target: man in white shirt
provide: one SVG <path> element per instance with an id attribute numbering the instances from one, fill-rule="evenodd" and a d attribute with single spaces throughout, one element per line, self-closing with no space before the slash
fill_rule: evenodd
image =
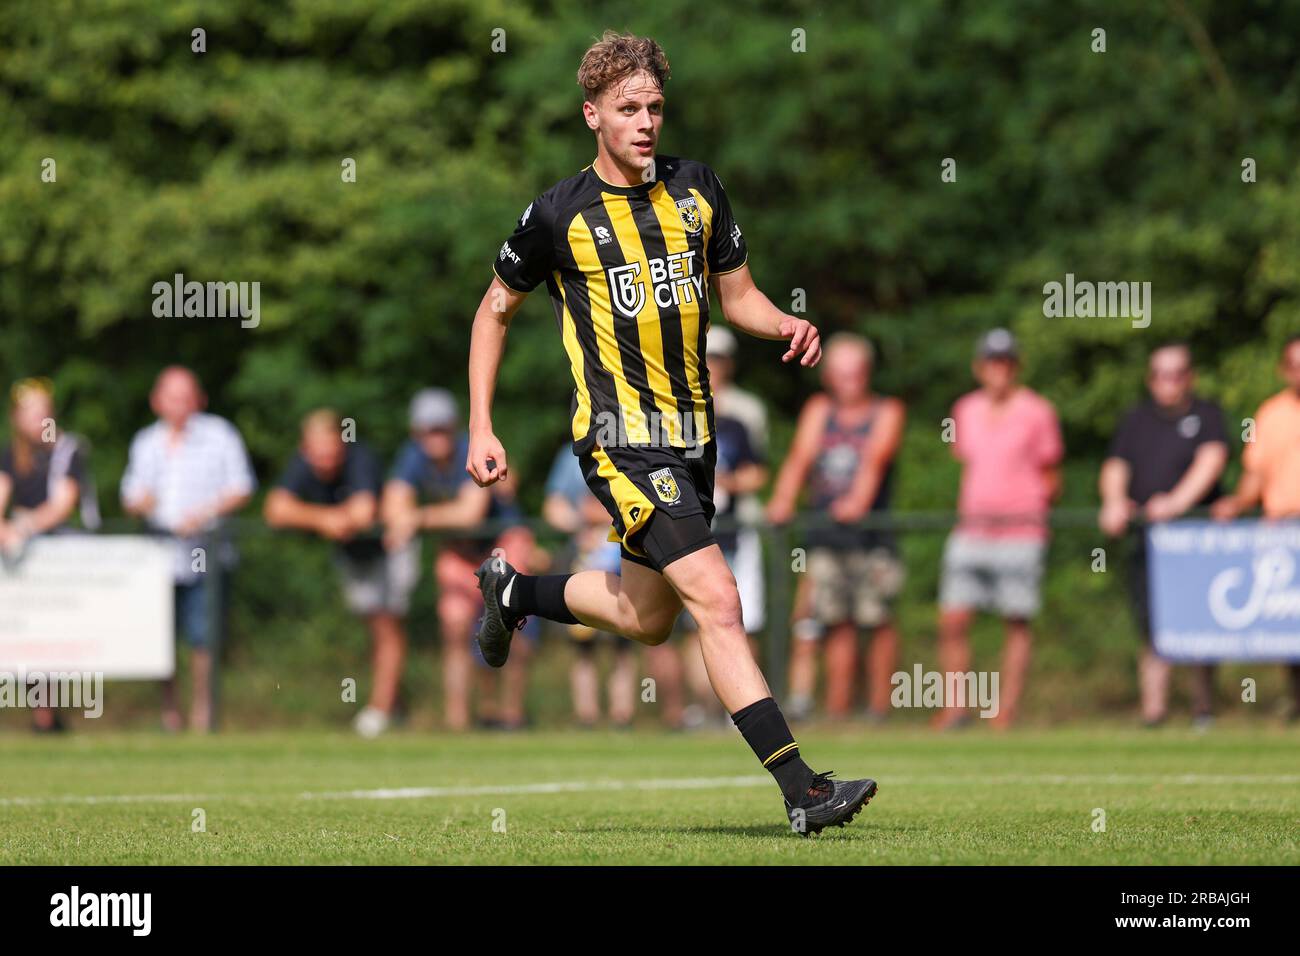
<path id="1" fill-rule="evenodd" d="M 172 365 L 160 372 L 150 396 L 151 408 L 160 420 L 136 433 L 120 488 L 124 510 L 174 537 L 174 572 L 177 627 L 191 647 L 192 698 L 189 723 L 193 729 L 208 732 L 213 726 L 213 661 L 221 645 L 227 572 L 234 559 L 232 547 L 212 553 L 210 536 L 221 519 L 244 506 L 257 486 L 242 439 L 233 425 L 223 418 L 202 412 L 207 398 L 192 370 Z M 168 730 L 179 730 L 183 723 L 176 700 L 175 679 L 164 683 L 163 722 Z"/>

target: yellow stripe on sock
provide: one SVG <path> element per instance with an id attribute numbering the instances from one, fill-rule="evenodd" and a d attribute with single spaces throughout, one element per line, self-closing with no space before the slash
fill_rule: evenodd
<path id="1" fill-rule="evenodd" d="M 797 742 L 792 742 L 784 746 L 763 761 L 763 766 L 766 767 L 773 761 L 781 756 L 798 747 Z"/>

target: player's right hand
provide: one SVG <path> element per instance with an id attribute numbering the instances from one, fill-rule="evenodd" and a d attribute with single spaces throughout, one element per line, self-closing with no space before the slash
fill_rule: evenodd
<path id="1" fill-rule="evenodd" d="M 470 433 L 466 470 L 480 487 L 486 487 L 506 477 L 508 473 L 508 467 L 505 449 L 492 431 L 483 431 Z"/>

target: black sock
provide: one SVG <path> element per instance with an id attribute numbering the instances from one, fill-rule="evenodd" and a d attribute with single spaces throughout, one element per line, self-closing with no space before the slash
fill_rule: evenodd
<path id="1" fill-rule="evenodd" d="M 564 600 L 565 584 L 572 574 L 560 574 L 535 576 L 519 573 L 507 581 L 503 595 L 508 592 L 508 608 L 516 614 L 537 616 L 550 620 L 567 624 L 580 623 L 568 608 Z"/>
<path id="2" fill-rule="evenodd" d="M 778 783 L 786 800 L 793 806 L 797 806 L 804 797 L 815 774 L 801 758 L 798 747 L 775 700 L 768 696 L 732 714 L 732 719 L 765 768 L 771 772 Z"/>

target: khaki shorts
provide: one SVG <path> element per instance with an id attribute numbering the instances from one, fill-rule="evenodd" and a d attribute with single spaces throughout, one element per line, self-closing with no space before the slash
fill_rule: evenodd
<path id="1" fill-rule="evenodd" d="M 890 602 L 901 590 L 905 577 L 903 565 L 897 556 L 887 549 L 840 551 L 813 547 L 808 556 L 808 571 L 812 587 L 811 600 L 812 616 L 821 624 L 831 626 L 851 621 L 859 627 L 872 628 L 882 625 L 890 619 Z"/>

